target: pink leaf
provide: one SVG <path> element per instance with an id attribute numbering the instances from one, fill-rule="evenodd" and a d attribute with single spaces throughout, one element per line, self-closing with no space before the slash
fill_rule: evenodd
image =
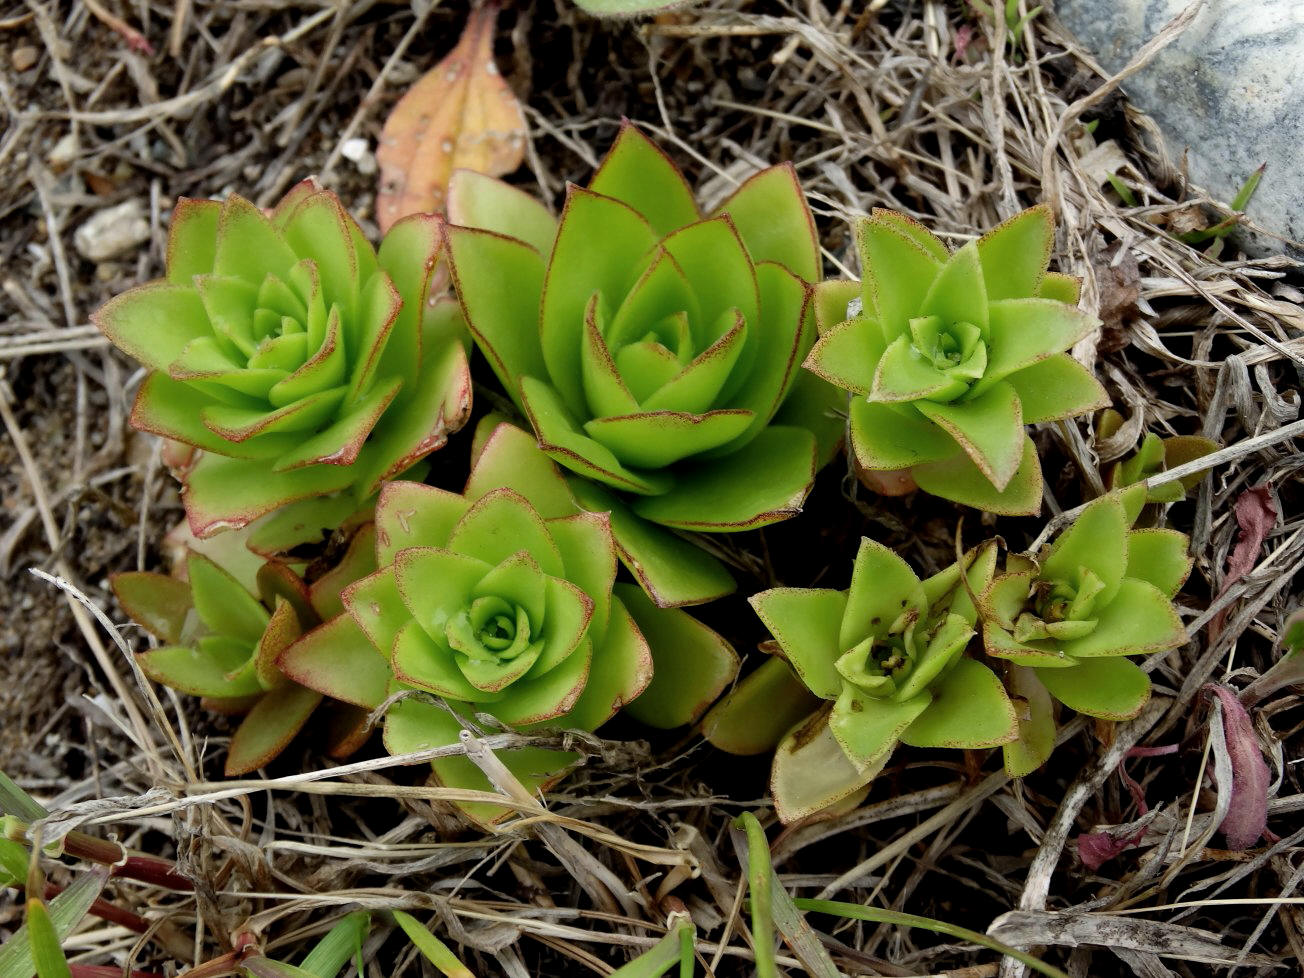
<path id="1" fill-rule="evenodd" d="M 1253 569 L 1267 535 L 1274 527 L 1279 515 L 1268 484 L 1249 488 L 1239 496 L 1234 504 L 1234 512 L 1241 531 L 1228 561 L 1226 576 L 1219 592 L 1220 597 L 1237 581 Z M 1210 623 L 1210 637 L 1214 640 L 1220 633 L 1228 611 L 1224 607 Z"/>
<path id="2" fill-rule="evenodd" d="M 1089 870 L 1096 871 L 1104 864 L 1138 843 L 1144 835 L 1144 828 L 1138 832 L 1117 838 L 1105 831 L 1086 833 L 1079 836 L 1077 845 L 1080 859 Z"/>
<path id="3" fill-rule="evenodd" d="M 1221 685 L 1211 683 L 1204 686 L 1204 690 L 1217 696 L 1222 713 L 1223 734 L 1232 770 L 1232 785 L 1219 788 L 1229 788 L 1231 795 L 1228 811 L 1219 827 L 1225 837 L 1228 848 L 1235 851 L 1246 849 L 1256 844 L 1266 829 L 1268 789 L 1270 778 L 1251 719 L 1233 690 Z"/>

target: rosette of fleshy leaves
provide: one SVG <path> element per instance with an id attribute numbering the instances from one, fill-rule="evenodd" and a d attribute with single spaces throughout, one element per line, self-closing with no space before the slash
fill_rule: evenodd
<path id="1" fill-rule="evenodd" d="M 681 610 L 657 608 L 636 585 L 617 582 L 617 551 L 607 515 L 584 511 L 576 503 L 565 480 L 527 432 L 504 423 L 477 436 L 477 459 L 462 495 L 410 482 L 391 482 L 381 492 L 375 514 L 377 571 L 347 588 L 342 595 L 345 613 L 304 636 L 281 655 L 281 667 L 300 683 L 372 711 L 400 692 L 385 712 L 384 741 L 392 755 L 453 744 L 478 715 L 521 731 L 596 730 L 622 707 L 651 726 L 671 727 L 694 721 L 734 678 L 737 656 L 721 638 Z M 529 790 L 541 789 L 557 781 L 578 758 L 564 750 L 531 747 L 504 751 L 499 756 Z M 446 787 L 490 790 L 489 781 L 464 755 L 434 760 L 436 778 Z M 473 817 L 485 821 L 504 814 L 498 805 L 475 803 L 463 807 Z"/>
<path id="2" fill-rule="evenodd" d="M 814 338 L 810 283 L 821 273 L 813 220 L 791 165 L 771 167 L 753 176 L 711 213 L 702 214 L 682 174 L 661 150 L 627 122 L 587 188 L 570 186 L 560 220 L 519 190 L 466 170 L 455 174 L 449 192 L 449 252 L 454 284 L 474 338 L 519 409 L 528 417 L 545 452 L 571 473 L 576 498 L 589 510 L 609 512 L 622 558 L 658 604 L 672 606 L 702 602 L 733 590 L 733 581 L 720 563 L 666 529 L 724 533 L 762 526 L 798 513 L 818 467 L 831 457 L 842 431 L 843 394 L 798 369 Z"/>
<path id="3" fill-rule="evenodd" d="M 780 655 L 820 706 L 789 730 L 777 746 L 770 785 L 780 819 L 788 823 L 830 806 L 864 787 L 882 769 L 898 742 L 920 747 L 987 748 L 1010 742 L 1016 735 L 1016 715 L 999 679 L 988 667 L 963 654 L 975 632 L 976 612 L 971 595 L 985 589 L 995 567 L 995 546 L 987 543 L 936 575 L 922 581 L 902 558 L 883 545 L 864 538 L 857 555 L 849 590 L 774 588 L 751 597 L 752 606 L 773 635 Z M 725 726 L 769 727 L 768 714 L 782 714 L 782 703 L 753 701 L 745 713 L 735 708 L 730 723 L 709 722 L 707 736 L 727 748 L 734 732 Z M 776 681 L 770 676 L 757 681 L 768 685 Z"/>
<path id="4" fill-rule="evenodd" d="M 807 368 L 852 393 L 849 429 L 851 454 L 864 482 L 895 494 L 917 488 L 953 501 L 1001 514 L 1035 514 L 1040 508 L 1043 473 L 1026 425 L 1077 416 L 1109 402 L 1094 375 L 1064 351 L 1097 327 L 1099 321 L 1077 308 L 1078 281 L 1047 270 L 1054 230 L 1049 209 L 1035 206 L 953 252 L 921 225 L 900 213 L 877 209 L 855 229 L 862 262 L 862 283 L 830 282 L 821 286 L 818 302 L 821 335 L 807 359 Z"/>
<path id="5" fill-rule="evenodd" d="M 182 474 L 187 515 L 198 536 L 245 524 L 288 503 L 320 497 L 346 497 L 362 503 L 386 481 L 441 446 L 469 415 L 470 389 L 465 332 L 456 302 L 438 298 L 448 282 L 441 260 L 443 237 L 438 220 L 429 215 L 409 217 L 391 228 L 377 253 L 335 195 L 306 180 L 288 193 L 268 216 L 244 199 L 178 201 L 171 220 L 165 278 L 132 289 L 101 306 L 92 319 L 114 344 L 149 368 L 130 415 L 133 426 L 197 448 Z"/>
<path id="6" fill-rule="evenodd" d="M 1071 526 L 1034 557 L 1009 556 L 1002 571 L 979 596 L 986 654 L 1009 661 L 1014 668 L 1009 679 L 1011 691 L 1022 699 L 1019 740 L 1005 747 L 1006 769 L 1017 777 L 1037 768 L 1051 754 L 1054 738 L 1053 699 L 1083 714 L 1110 720 L 1128 719 L 1138 714 L 1150 696 L 1149 676 L 1126 656 L 1161 652 L 1183 643 L 1186 632 L 1172 602 L 1193 566 L 1187 536 L 1175 530 L 1158 528 L 1133 529 L 1130 513 L 1145 496 L 1144 487 L 1115 491 L 1090 503 Z"/>
<path id="7" fill-rule="evenodd" d="M 1178 435 L 1163 437 L 1153 432 L 1146 432 L 1136 450 L 1126 457 L 1105 467 L 1102 472 L 1106 487 L 1111 490 L 1133 485 L 1169 470 L 1206 456 L 1217 450 L 1217 443 L 1205 437 L 1196 435 Z M 1134 524 L 1143 514 L 1141 507 L 1150 507 L 1144 522 L 1153 523 L 1159 506 L 1182 501 L 1187 492 L 1195 488 L 1207 473 L 1198 472 L 1148 489 L 1144 496 L 1132 495 L 1125 497 L 1125 503 L 1130 501 L 1138 511 L 1128 513 Z M 1118 434 L 1125 424 L 1123 416 L 1116 410 L 1109 408 L 1101 412 L 1096 423 L 1097 442 L 1108 440 Z"/>
<path id="8" fill-rule="evenodd" d="M 252 579 L 241 581 L 249 565 L 246 553 L 236 553 L 235 574 L 205 554 L 189 551 L 183 559 L 184 578 L 151 572 L 129 572 L 112 575 L 110 584 L 123 609 L 163 644 L 138 653 L 135 660 L 148 677 L 179 692 L 202 697 L 205 706 L 215 712 L 244 715 L 231 740 L 225 766 L 227 777 L 251 772 L 275 758 L 303 727 L 324 699 L 320 693 L 291 681 L 277 666 L 278 656 L 307 630 L 340 612 L 339 593 L 346 584 L 374 570 L 374 527 L 365 523 L 356 533 L 338 563 L 309 585 L 287 565 L 274 561 L 261 564 Z M 346 756 L 365 738 L 365 713 L 352 708 L 334 710 L 327 747 L 332 756 Z"/>

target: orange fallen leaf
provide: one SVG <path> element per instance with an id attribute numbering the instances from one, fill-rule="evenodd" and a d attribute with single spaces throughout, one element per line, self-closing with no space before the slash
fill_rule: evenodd
<path id="1" fill-rule="evenodd" d="M 382 232 L 404 216 L 420 212 L 440 212 L 444 209 L 448 181 L 455 168 L 464 168 L 499 177 L 521 165 L 525 150 L 525 122 L 519 103 L 497 70 L 492 51 L 497 5 L 490 3 L 472 11 L 458 44 L 438 65 L 418 80 L 396 105 L 385 123 L 376 156 L 380 171 L 376 216 Z"/>

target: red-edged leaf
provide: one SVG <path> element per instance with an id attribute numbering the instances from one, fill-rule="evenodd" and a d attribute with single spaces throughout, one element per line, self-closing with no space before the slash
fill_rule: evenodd
<path id="1" fill-rule="evenodd" d="M 1262 755 L 1252 721 L 1234 691 L 1222 685 L 1209 683 L 1203 689 L 1216 697 L 1222 713 L 1222 732 L 1232 771 L 1231 786 L 1220 785 L 1220 790 L 1230 790 L 1230 806 L 1219 827 L 1229 849 L 1236 851 L 1247 849 L 1256 844 L 1266 829 L 1268 789 L 1271 777 Z"/>

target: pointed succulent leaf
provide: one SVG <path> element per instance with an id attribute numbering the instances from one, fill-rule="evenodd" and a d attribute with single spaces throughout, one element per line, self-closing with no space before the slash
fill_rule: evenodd
<path id="1" fill-rule="evenodd" d="M 1002 747 L 1005 772 L 1012 777 L 1024 777 L 1037 769 L 1048 759 L 1054 748 L 1055 735 L 1054 704 L 1044 685 L 1040 681 L 1040 671 L 1019 666 L 1012 666 L 1008 674 L 1009 695 L 1018 721 L 1018 738 Z"/>
<path id="2" fill-rule="evenodd" d="M 215 636 L 198 639 L 194 646 L 165 646 L 138 653 L 136 660 L 147 676 L 154 680 L 186 694 L 219 698 L 241 697 L 263 692 L 262 688 L 252 670 L 243 668 L 249 663 L 251 648 L 237 641 Z"/>
<path id="3" fill-rule="evenodd" d="M 1015 215 L 985 234 L 977 244 L 988 296 L 991 301 L 1036 295 L 1043 283 L 1054 237 L 1054 223 L 1050 209 L 1043 204 Z"/>
<path id="4" fill-rule="evenodd" d="M 557 220 L 541 203 L 520 189 L 475 170 L 456 169 L 449 180 L 447 217 L 452 224 L 486 231 L 524 241 L 545 257 L 550 253 L 556 236 Z"/>
<path id="5" fill-rule="evenodd" d="M 1128 527 L 1122 502 L 1115 493 L 1096 500 L 1086 507 L 1071 526 L 1058 537 L 1042 562 L 1041 576 L 1044 580 L 1077 583 L 1084 568 L 1097 576 L 1104 586 L 1098 598 L 1101 606 L 1112 600 L 1124 577 L 1128 562 Z"/>
<path id="6" fill-rule="evenodd" d="M 825 589 L 775 588 L 754 595 L 749 602 L 779 645 L 783 657 L 813 694 L 827 700 L 837 699 L 844 681 L 834 665 L 844 647 L 838 632 L 848 605 L 847 592 Z"/>
<path id="7" fill-rule="evenodd" d="M 924 712 L 900 734 L 902 742 L 919 747 L 986 748 L 1010 742 L 1016 738 L 1018 730 L 1016 713 L 1000 681 L 990 669 L 975 660 L 962 657 L 939 680 L 928 686 L 933 700 Z"/>
<path id="8" fill-rule="evenodd" d="M 1000 515 L 1033 515 L 1040 512 L 1043 486 L 1042 475 L 1036 448 L 1031 438 L 1024 434 L 1022 441 L 1022 455 L 1018 466 L 1003 490 L 997 490 L 981 469 L 968 455 L 961 453 L 941 460 L 925 462 L 914 467 L 911 473 L 921 489 L 940 497 Z"/>
<path id="9" fill-rule="evenodd" d="M 636 468 L 660 469 L 693 455 L 698 455 L 732 442 L 751 426 L 755 416 L 748 410 L 719 410 L 700 415 L 671 411 L 652 411 L 644 413 L 597 418 L 585 424 L 585 432 L 613 453 L 624 464 Z"/>
<path id="10" fill-rule="evenodd" d="M 901 615 L 922 614 L 926 607 L 925 593 L 919 578 L 904 560 L 888 547 L 863 537 L 856 558 L 845 611 L 840 621 L 837 645 L 838 650 L 849 649 L 866 638 L 885 636 Z"/>
<path id="11" fill-rule="evenodd" d="M 1064 642 L 1062 646 L 1066 653 L 1076 658 L 1128 655 L 1160 651 L 1180 645 L 1186 638 L 1185 629 L 1169 598 L 1151 583 L 1125 577 L 1112 598 L 1098 613 L 1096 628 L 1084 637 Z"/>
<path id="12" fill-rule="evenodd" d="M 1104 388 L 1091 372 L 1066 353 L 1056 353 L 1010 374 L 1005 380 L 1019 395 L 1025 424 L 1041 423 L 1081 415 L 1108 404 L 1110 399 Z"/>
<path id="13" fill-rule="evenodd" d="M 664 151 L 651 141 L 629 121 L 625 120 L 615 141 L 590 182 L 589 190 L 619 200 L 641 215 L 656 234 L 662 236 L 700 220 L 700 215 L 692 194 L 681 172 Z"/>
<path id="14" fill-rule="evenodd" d="M 1080 713 L 1105 719 L 1119 720 L 1128 719 L 1138 714 L 1149 698 L 1150 684 L 1148 675 L 1128 659 L 1121 657 L 1080 659 L 1073 669 L 1038 670 L 1037 677 L 1055 699 Z"/>
<path id="15" fill-rule="evenodd" d="M 982 379 L 974 388 L 980 390 L 1067 349 L 1098 326 L 1099 321 L 1084 312 L 1060 302 L 1038 298 L 1019 298 L 994 301 L 989 306 L 991 332 L 987 366 Z"/>
<path id="16" fill-rule="evenodd" d="M 849 796 L 870 782 L 886 763 L 891 751 L 884 751 L 875 763 L 861 768 L 852 763 L 834 736 L 829 724 L 828 711 L 823 709 L 792 728 L 777 748 L 772 769 L 770 785 L 776 812 L 785 824 L 805 818 Z"/>
<path id="17" fill-rule="evenodd" d="M 388 660 L 399 631 L 410 620 L 411 614 L 399 589 L 394 567 L 389 565 L 353 583 L 342 592 L 341 601 L 354 622 L 374 649 Z"/>
<path id="18" fill-rule="evenodd" d="M 858 769 L 870 768 L 884 760 L 894 749 L 901 735 L 929 706 L 932 699 L 931 693 L 926 691 L 904 701 L 869 696 L 847 683 L 835 704 L 828 720 L 830 731 L 851 763 Z"/>
<path id="19" fill-rule="evenodd" d="M 278 661 L 281 671 L 297 683 L 338 700 L 371 710 L 379 706 L 385 700 L 391 673 L 385 657 L 371 645 L 367 637 L 350 616 L 340 616 L 310 631 L 283 652 Z"/>
<path id="20" fill-rule="evenodd" d="M 853 319 L 849 312 L 851 302 L 860 298 L 861 294 L 860 283 L 848 280 L 827 280 L 814 285 L 814 309 L 818 333 L 822 336 L 844 322 Z M 881 331 L 877 334 L 881 341 Z"/>
<path id="21" fill-rule="evenodd" d="M 166 259 L 167 281 L 182 285 L 191 284 L 194 276 L 211 272 L 214 264 L 216 235 L 221 209 L 220 201 L 184 198 L 178 199 L 170 220 Z"/>
<path id="22" fill-rule="evenodd" d="M 553 464 L 539 448 L 533 437 L 514 425 L 503 423 L 491 426 L 489 434 L 477 456 L 464 493 L 467 500 L 474 501 L 496 488 L 503 487 L 513 489 L 528 500 L 541 517 L 548 519 L 570 516 L 577 512 L 577 507 L 565 480 Z"/>
<path id="23" fill-rule="evenodd" d="M 113 575 L 110 579 L 110 584 L 119 602 L 130 617 L 158 639 L 168 644 L 177 644 L 183 641 L 183 633 L 193 608 L 190 589 L 185 582 L 166 575 L 149 572 L 127 572 Z"/>
<path id="24" fill-rule="evenodd" d="M 874 471 L 889 471 L 941 460 L 962 454 L 955 442 L 942 428 L 923 417 L 915 406 L 874 403 L 861 397 L 853 397 L 850 406 L 850 442 L 855 462 L 862 468 Z"/>
<path id="25" fill-rule="evenodd" d="M 815 225 L 792 164 L 783 164 L 763 170 L 747 179 L 738 190 L 715 210 L 711 216 L 725 214 L 731 219 L 747 247 L 754 263 L 769 261 L 779 264 L 807 282 L 819 281 L 821 263 Z M 840 318 L 845 318 L 845 303 Z"/>
<path id="26" fill-rule="evenodd" d="M 232 637 L 251 646 L 259 641 L 269 620 L 269 612 L 235 578 L 207 557 L 193 552 L 187 558 L 187 573 L 196 612 L 211 632 Z"/>
<path id="27" fill-rule="evenodd" d="M 948 258 L 931 284 L 919 308 L 918 316 L 936 316 L 944 323 L 969 323 L 977 327 L 984 337 L 988 336 L 989 322 L 988 298 L 985 287 L 976 244 L 972 243 L 961 248 Z"/>
<path id="28" fill-rule="evenodd" d="M 820 706 L 821 702 L 794 673 L 783 657 L 772 656 L 741 680 L 703 719 L 701 728 L 703 737 L 717 748 L 736 755 L 756 755 L 774 750 L 786 733 Z"/>
<path id="29" fill-rule="evenodd" d="M 116 346 L 151 369 L 166 371 L 169 365 L 180 357 L 189 343 L 208 334 L 210 328 L 207 314 L 197 292 L 191 285 L 156 282 L 137 287 L 114 298 L 92 314 L 92 320 Z"/>
<path id="30" fill-rule="evenodd" d="M 808 430 L 770 425 L 736 453 L 686 468 L 672 489 L 662 495 L 642 497 L 633 503 L 634 512 L 648 520 L 681 529 L 723 532 L 751 529 L 781 520 L 798 513 L 815 477 L 816 439 Z"/>
<path id="31" fill-rule="evenodd" d="M 1193 560 L 1189 553 L 1189 540 L 1186 535 L 1174 530 L 1164 529 L 1131 530 L 1128 535 L 1128 557 L 1125 576 L 1150 583 L 1170 598 L 1175 596 L 1185 582 L 1193 565 Z"/>
<path id="32" fill-rule="evenodd" d="M 637 718 L 642 718 L 635 706 L 645 694 L 654 678 L 654 657 L 649 644 L 653 639 L 619 599 L 612 601 L 610 618 L 601 632 L 584 689 L 565 722 L 580 729 L 596 729 L 622 708 Z M 654 694 L 649 723 L 654 726 L 674 726 L 673 703 L 656 703 L 658 697 Z M 680 682 L 699 679 L 695 673 L 680 672 Z M 628 588 L 639 599 L 647 601 L 636 588 Z M 672 664 L 666 664 L 671 673 L 666 681 L 674 680 Z M 681 684 L 674 691 L 682 696 L 685 689 Z"/>
<path id="33" fill-rule="evenodd" d="M 857 225 L 856 236 L 864 267 L 863 282 L 867 314 L 871 310 L 879 323 L 886 343 L 906 333 L 909 320 L 918 316 L 924 299 L 942 266 L 942 261 L 918 242 L 914 233 L 903 231 L 897 222 L 876 212 L 870 219 L 862 221 Z"/>
<path id="34" fill-rule="evenodd" d="M 1022 459 L 1025 438 L 1021 407 L 1017 394 L 1009 384 L 998 384 L 963 404 L 946 404 L 921 401 L 916 404 L 922 413 L 947 431 L 957 442 L 998 491 L 1004 491 L 1009 485 Z"/>
<path id="35" fill-rule="evenodd" d="M 262 767 L 283 751 L 305 724 L 322 699 L 320 693 L 292 683 L 288 683 L 273 690 L 261 698 L 241 723 L 233 736 L 223 773 L 228 777 L 238 777 Z"/>

